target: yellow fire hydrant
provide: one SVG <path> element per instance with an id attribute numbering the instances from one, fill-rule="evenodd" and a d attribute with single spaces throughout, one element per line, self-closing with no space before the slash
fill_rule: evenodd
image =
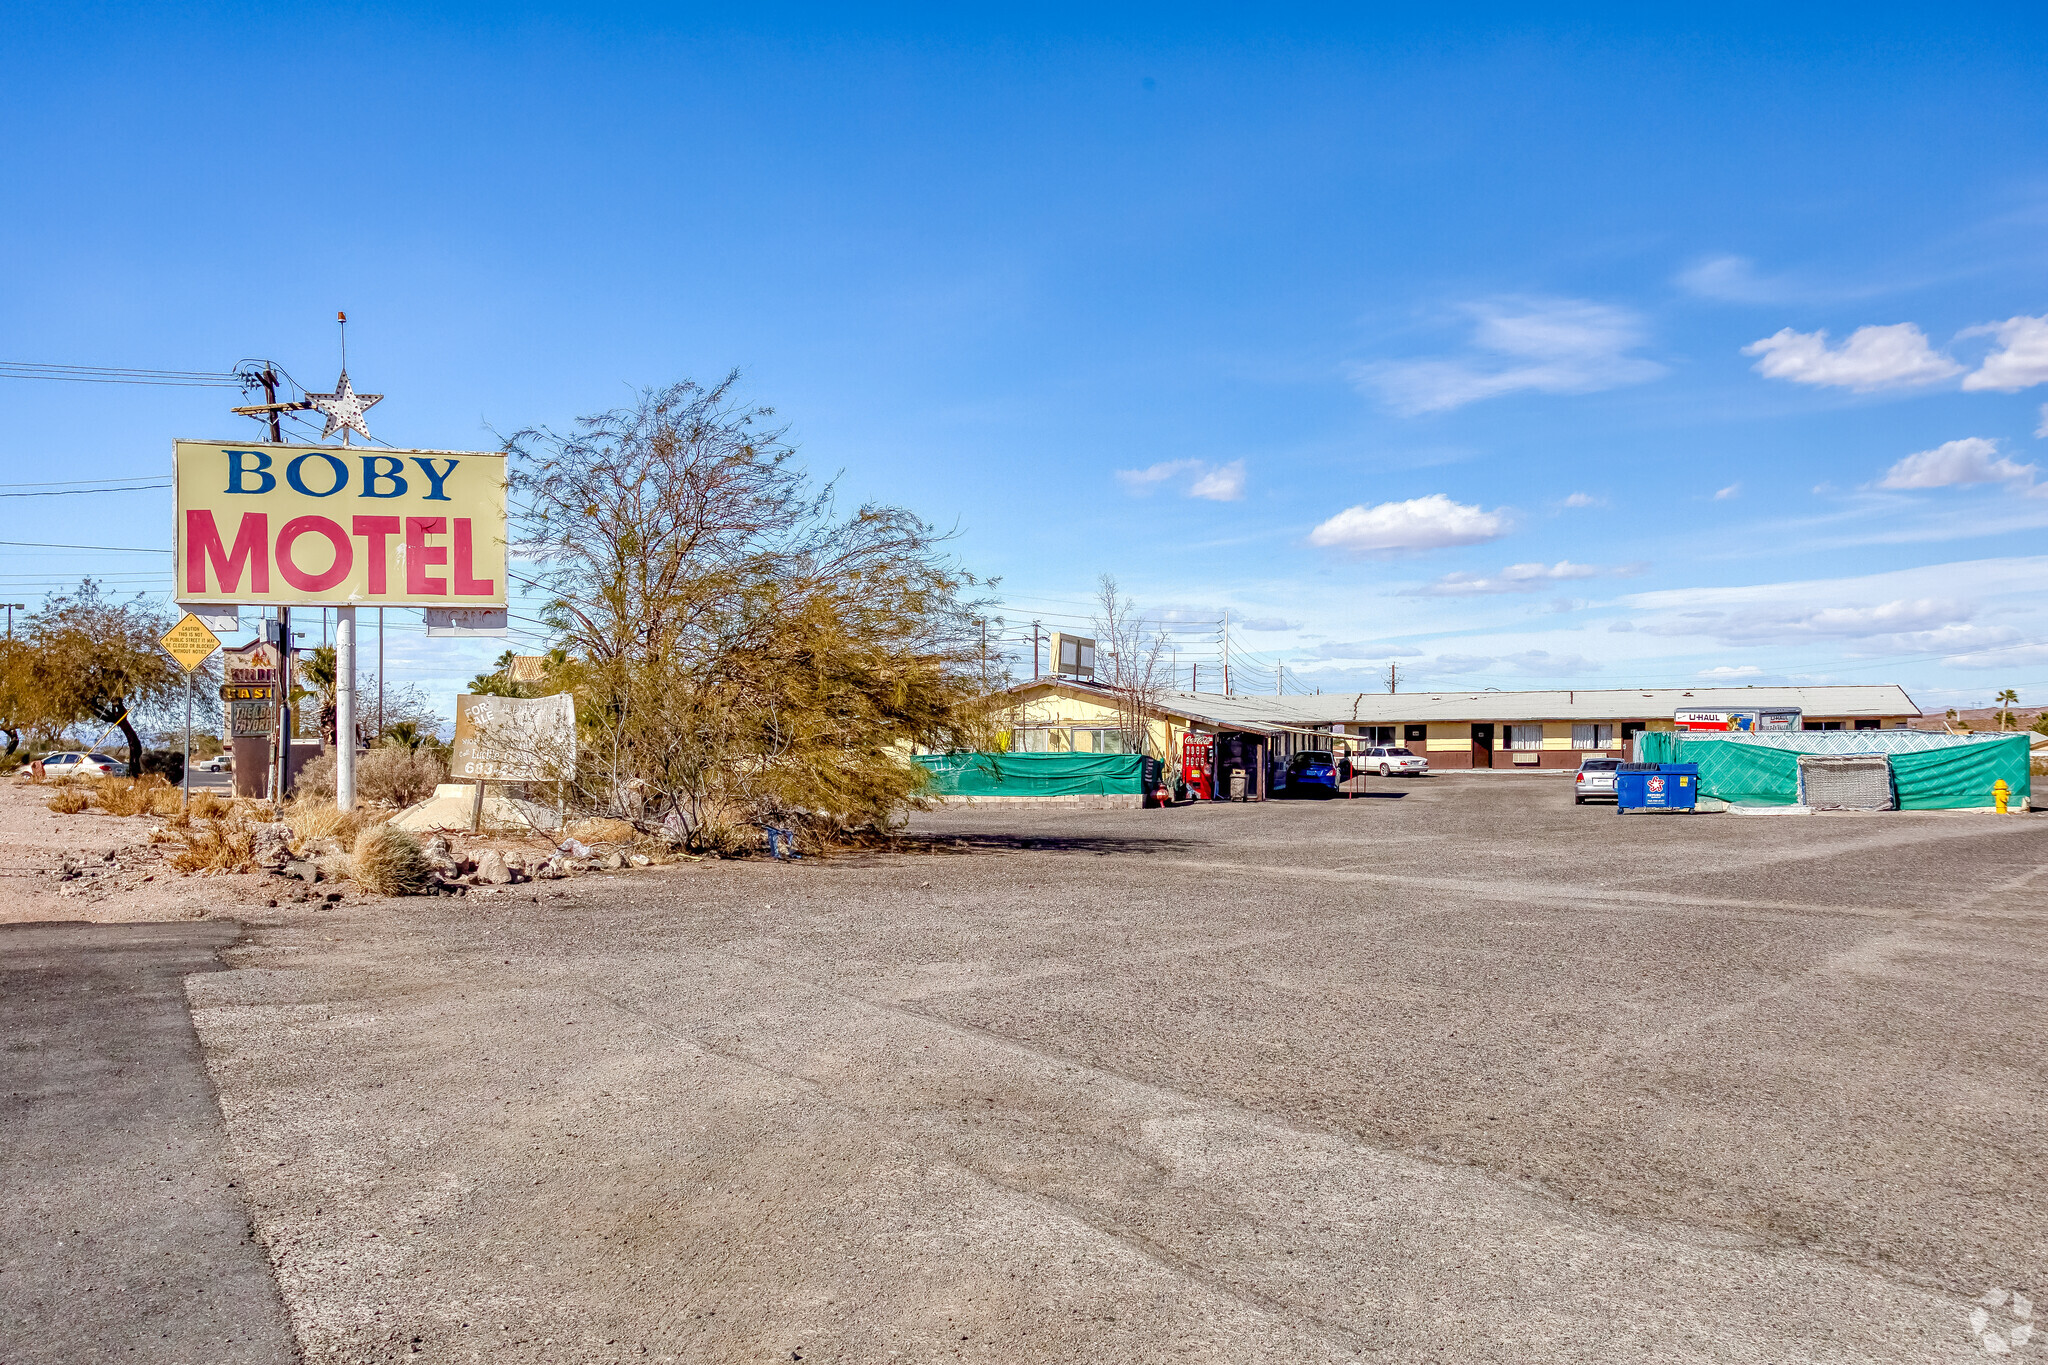
<path id="1" fill-rule="evenodd" d="M 2010 787 L 2004 779 L 1999 779 L 1994 783 L 1993 792 L 1996 813 L 2003 814 L 2008 813 L 2008 809 L 2010 794 Z"/>

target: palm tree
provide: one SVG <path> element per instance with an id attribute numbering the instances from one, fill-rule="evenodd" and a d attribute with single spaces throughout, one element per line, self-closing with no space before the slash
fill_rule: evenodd
<path id="1" fill-rule="evenodd" d="M 2010 708 L 2017 704 L 2018 696 L 2015 689 L 2005 689 L 1997 694 L 1996 700 L 2001 708 L 1998 718 L 2000 730 L 2007 730 L 2013 727 L 2014 717 Z"/>
<path id="2" fill-rule="evenodd" d="M 297 665 L 297 676 L 309 688 L 309 694 L 318 698 L 320 735 L 324 746 L 335 746 L 338 714 L 335 696 L 338 675 L 336 651 L 333 646 L 320 646 L 310 651 L 310 656 Z"/>

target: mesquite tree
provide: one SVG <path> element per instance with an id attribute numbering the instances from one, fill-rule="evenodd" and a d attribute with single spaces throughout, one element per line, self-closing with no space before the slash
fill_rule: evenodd
<path id="1" fill-rule="evenodd" d="M 1171 678 L 1171 638 L 1165 630 L 1148 626 L 1132 599 L 1121 595 L 1116 579 L 1107 573 L 1100 576 L 1094 628 L 1097 634 L 1095 681 L 1106 685 L 1115 696 L 1119 725 L 1130 752 L 1146 754 L 1152 751 L 1150 721 L 1158 711 Z"/>
<path id="2" fill-rule="evenodd" d="M 916 793 L 924 779 L 908 758 L 909 745 L 952 746 L 976 712 L 974 607 L 963 595 L 978 583 L 943 552 L 943 537 L 908 510 L 872 505 L 837 515 L 830 486 L 814 488 L 769 410 L 736 399 L 737 373 L 708 388 L 688 381 L 642 395 L 636 405 L 581 419 L 569 433 L 529 430 L 508 441 L 515 498 L 524 503 L 516 541 L 550 596 L 542 615 L 573 662 L 551 671 L 551 679 L 576 691 L 581 735 L 578 784 L 589 804 L 647 823 L 674 817 L 693 830 L 750 823 L 877 824 Z"/>
<path id="3" fill-rule="evenodd" d="M 90 577 L 74 591 L 50 594 L 28 619 L 23 633 L 27 644 L 26 705 L 33 722 L 54 732 L 83 719 L 120 729 L 128 744 L 130 774 L 140 774 L 144 747 L 135 722 L 140 717 L 162 716 L 168 719 L 175 706 L 179 722 L 186 675 L 158 643 L 173 621 L 140 596 L 120 602 L 109 597 Z M 203 674 L 211 681 L 211 665 Z"/>

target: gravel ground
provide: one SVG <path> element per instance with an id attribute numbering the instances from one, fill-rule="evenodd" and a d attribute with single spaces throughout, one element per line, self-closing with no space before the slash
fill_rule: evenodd
<path id="1" fill-rule="evenodd" d="M 1367 800 L 1121 812 L 948 811 L 917 820 L 931 852 L 785 864 L 701 864 L 511 889 L 497 896 L 262 909 L 228 971 L 187 981 L 233 1151 L 310 1361 L 906 1360 L 1933 1361 L 1982 1355 L 1968 1312 L 1993 1287 L 2048 1297 L 2048 1084 L 2043 1074 L 2048 818 L 1922 815 L 1859 818 L 1629 817 L 1573 805 L 1554 778 L 1487 776 L 1376 784 Z"/>

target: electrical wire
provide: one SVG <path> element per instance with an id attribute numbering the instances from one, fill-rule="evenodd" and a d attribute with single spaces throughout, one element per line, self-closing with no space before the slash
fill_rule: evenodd
<path id="1" fill-rule="evenodd" d="M 129 367 L 80 366 L 37 362 L 0 361 L 0 377 L 75 382 L 132 384 L 158 386 L 245 388 L 242 376 L 233 372 L 160 370 Z"/>

